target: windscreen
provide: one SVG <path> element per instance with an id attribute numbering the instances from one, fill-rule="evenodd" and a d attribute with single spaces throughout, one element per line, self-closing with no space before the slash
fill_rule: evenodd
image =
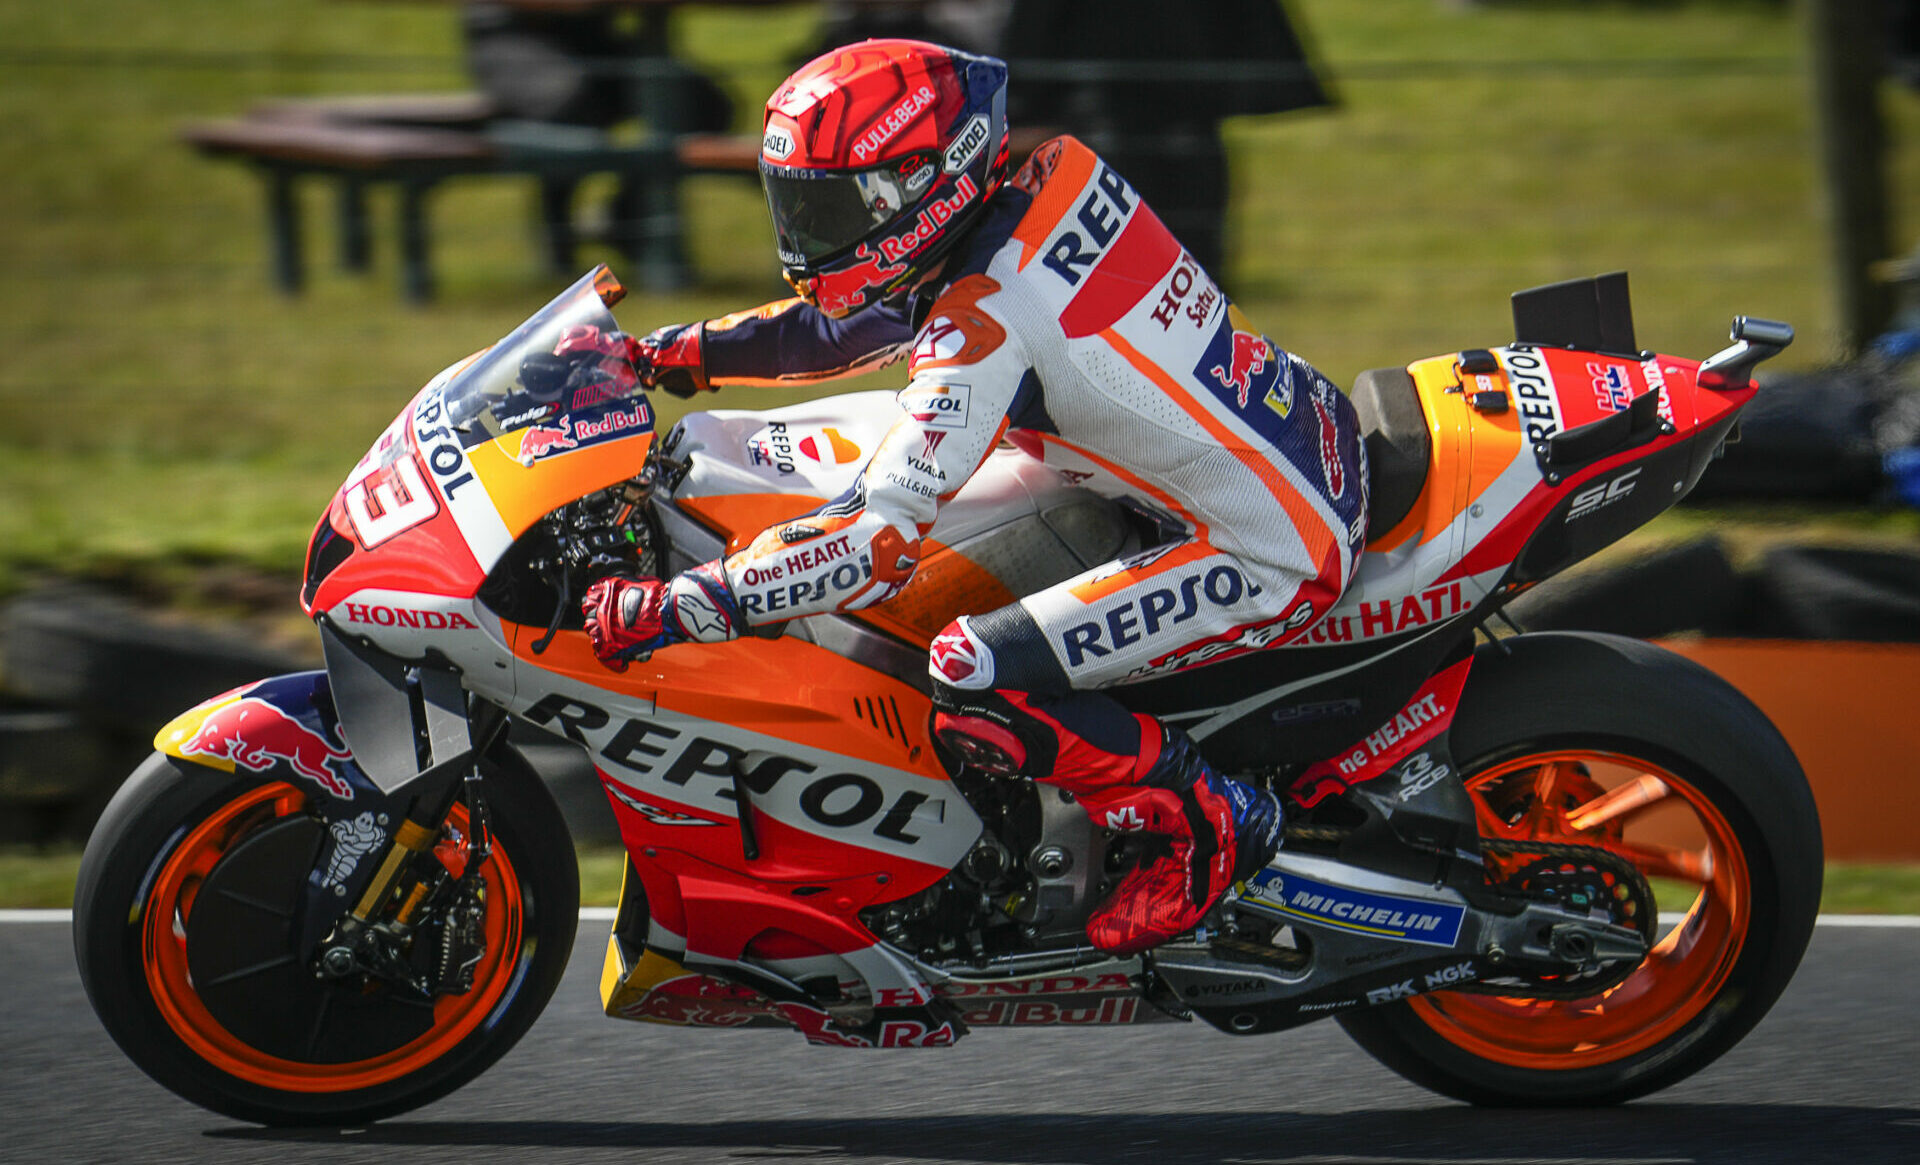
<path id="1" fill-rule="evenodd" d="M 537 425 L 550 425 L 561 415 L 596 412 L 641 392 L 638 376 L 626 353 L 624 337 L 602 298 L 601 285 L 616 285 L 602 266 L 584 276 L 512 332 L 453 374 L 441 391 L 447 424 L 460 433 L 461 444 L 468 447 L 502 434 Z"/>

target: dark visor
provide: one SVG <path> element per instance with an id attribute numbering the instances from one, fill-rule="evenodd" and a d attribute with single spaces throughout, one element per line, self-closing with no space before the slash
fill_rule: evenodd
<path id="1" fill-rule="evenodd" d="M 861 171 L 788 170 L 784 172 L 768 167 L 762 174 L 778 245 L 784 259 L 796 258 L 812 263 L 849 247 L 898 216 L 924 193 L 938 173 L 938 162 L 932 155 L 918 155 Z"/>

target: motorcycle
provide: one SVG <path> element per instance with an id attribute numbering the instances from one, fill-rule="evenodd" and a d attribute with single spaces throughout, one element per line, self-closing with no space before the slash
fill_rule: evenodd
<path id="1" fill-rule="evenodd" d="M 1113 958 L 1087 945 L 1084 920 L 1141 852 L 1143 837 L 1098 824 L 1053 786 L 973 772 L 931 739 L 927 643 L 956 614 L 978 612 L 1164 542 L 1167 530 L 1118 491 L 1018 444 L 999 447 L 943 510 L 906 589 L 872 609 L 792 620 L 733 643 L 677 645 L 615 674 L 591 653 L 577 600 L 612 569 L 666 577 L 844 493 L 902 406 L 880 391 L 755 412 L 694 412 L 661 438 L 634 377 L 554 355 L 582 326 L 612 332 L 620 284 L 599 267 L 498 343 L 434 376 L 375 442 L 333 497 L 311 540 L 300 602 L 319 627 L 326 668 L 249 683 L 179 715 L 112 801 L 87 846 L 74 902 L 77 959 L 93 1007 L 128 1057 L 167 1088 L 220 1114 L 266 1124 L 358 1124 L 421 1106 L 476 1077 L 524 1033 L 555 990 L 575 940 L 579 883 L 568 825 L 508 732 L 542 731 L 585 751 L 598 771 L 629 857 L 600 981 L 608 1016 L 692 1028 L 792 1028 L 817 1045 L 943 1047 L 976 1028 L 1190 1022 L 1245 1036 L 1332 1018 L 1385 1066 L 1439 1093 L 1481 1104 L 1608 1104 L 1651 1092 L 1699 1071 L 1752 1030 L 1786 985 L 1807 945 L 1821 891 L 1822 851 L 1814 801 L 1792 751 L 1755 706 L 1712 673 L 1646 643 L 1600 634 L 1524 634 L 1494 623 L 1508 599 L 1618 539 L 1683 497 L 1732 434 L 1759 364 L 1792 342 L 1787 325 L 1737 317 L 1731 346 L 1700 363 L 1638 349 L 1623 274 L 1516 293 L 1514 341 L 1363 374 L 1352 392 L 1367 436 L 1370 535 L 1353 583 L 1324 618 L 1284 618 L 1196 648 L 1110 694 L 1187 732 L 1217 769 L 1286 797 L 1286 844 L 1192 931 L 1137 957 Z M 1162 615 L 1223 597 L 1235 579 L 1191 578 L 1143 601 Z M 857 549 L 801 543 L 795 554 L 844 554 L 848 586 L 873 568 Z M 1086 633 L 1120 635 L 1139 613 L 1113 612 Z"/>

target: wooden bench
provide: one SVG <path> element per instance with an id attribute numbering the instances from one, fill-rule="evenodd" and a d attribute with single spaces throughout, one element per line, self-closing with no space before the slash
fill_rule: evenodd
<path id="1" fill-rule="evenodd" d="M 525 175 L 539 179 L 548 261 L 557 274 L 572 275 L 576 239 L 571 206 L 578 183 L 591 174 L 612 172 L 639 179 L 640 223 L 632 243 L 642 282 L 655 287 L 679 287 L 689 281 L 677 202 L 679 180 L 689 173 L 757 173 L 758 141 L 731 135 L 684 135 L 668 141 L 616 142 L 600 130 L 498 119 L 478 93 L 274 101 L 263 104 L 242 118 L 192 124 L 180 131 L 183 139 L 205 155 L 241 160 L 257 167 L 265 183 L 274 280 L 285 293 L 298 293 L 305 281 L 296 182 L 309 174 L 334 179 L 338 188 L 340 262 L 349 271 L 366 271 L 371 254 L 365 191 L 376 182 L 396 185 L 403 294 L 420 303 L 433 297 L 425 208 L 427 196 L 442 180 L 468 175 Z"/>

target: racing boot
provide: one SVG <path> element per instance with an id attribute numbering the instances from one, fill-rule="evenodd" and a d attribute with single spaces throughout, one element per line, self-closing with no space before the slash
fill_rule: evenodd
<path id="1" fill-rule="evenodd" d="M 1230 886 L 1264 867 L 1278 847 L 1283 815 L 1277 796 L 1216 775 L 1182 732 L 1127 710 L 1105 694 L 1088 692 L 1047 695 L 1003 689 L 963 693 L 941 684 L 936 687 L 934 736 L 949 756 L 987 773 L 1027 776 L 1073 793 L 1094 823 L 1117 832 L 1154 834 L 1166 843 L 1144 857 L 1089 919 L 1088 936 L 1095 946 L 1120 956 L 1139 952 L 1194 927 Z"/>
<path id="2" fill-rule="evenodd" d="M 1086 807 L 1096 822 L 1119 831 L 1140 831 L 1162 836 L 1168 845 L 1143 857 L 1087 921 L 1087 932 L 1092 945 L 1117 957 L 1138 953 L 1196 927 L 1227 889 L 1263 868 L 1277 852 L 1284 818 L 1276 795 L 1217 775 L 1179 730 L 1165 728 L 1160 759 L 1135 787 L 1114 789 L 1086 798 Z"/>

